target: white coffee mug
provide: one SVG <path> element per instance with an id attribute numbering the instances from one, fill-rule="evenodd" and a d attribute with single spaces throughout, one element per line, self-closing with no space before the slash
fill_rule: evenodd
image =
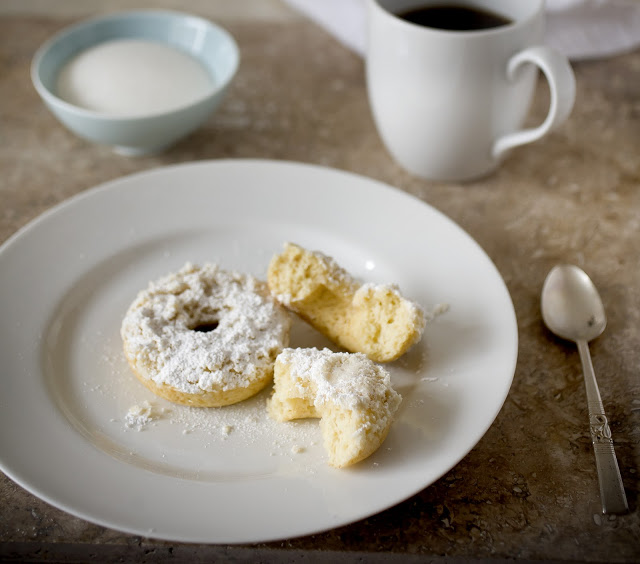
<path id="1" fill-rule="evenodd" d="M 422 26 L 398 17 L 403 12 L 420 7 L 448 4 L 447 0 L 369 0 L 368 44 L 366 62 L 368 96 L 376 125 L 386 147 L 399 164 L 415 175 L 434 180 L 462 181 L 484 176 L 495 169 L 511 148 L 540 139 L 569 116 L 575 99 L 575 77 L 565 56 L 542 44 L 544 24 L 544 0 L 457 0 L 454 5 L 479 8 L 504 16 L 511 23 L 485 30 L 453 31 Z M 539 68 L 545 74 L 550 88 L 550 105 L 547 117 L 540 126 L 522 130 L 534 93 Z"/>

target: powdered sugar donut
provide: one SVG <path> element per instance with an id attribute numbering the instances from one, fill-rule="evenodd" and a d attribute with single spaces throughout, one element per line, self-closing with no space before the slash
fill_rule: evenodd
<path id="1" fill-rule="evenodd" d="M 180 404 L 202 407 L 222 406 L 239 402 L 259 392 L 272 380 L 275 358 L 288 343 L 290 322 L 287 312 L 271 297 L 266 284 L 249 275 L 225 271 L 214 264 L 199 266 L 188 263 L 180 270 L 149 284 L 148 288 L 140 292 L 126 313 L 121 328 L 125 355 L 133 371 L 141 382 L 159 396 Z"/>

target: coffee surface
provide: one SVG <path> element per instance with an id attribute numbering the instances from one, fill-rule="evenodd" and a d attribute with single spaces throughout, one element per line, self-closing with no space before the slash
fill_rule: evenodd
<path id="1" fill-rule="evenodd" d="M 460 5 L 431 5 L 412 9 L 396 15 L 401 18 L 412 23 L 422 26 L 446 30 L 463 31 L 483 30 L 508 25 L 512 20 L 493 12 L 475 7 Z"/>

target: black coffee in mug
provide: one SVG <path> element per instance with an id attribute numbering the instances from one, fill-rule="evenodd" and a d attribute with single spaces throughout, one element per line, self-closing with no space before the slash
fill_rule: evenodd
<path id="1" fill-rule="evenodd" d="M 511 20 L 499 14 L 477 7 L 454 4 L 450 5 L 430 5 L 411 9 L 397 14 L 402 19 L 418 25 L 439 29 L 455 31 L 468 31 L 489 29 L 511 24 Z"/>

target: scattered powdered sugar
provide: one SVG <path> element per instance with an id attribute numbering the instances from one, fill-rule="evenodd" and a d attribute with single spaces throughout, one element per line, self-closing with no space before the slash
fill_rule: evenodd
<path id="1" fill-rule="evenodd" d="M 449 311 L 450 307 L 449 303 L 442 303 L 440 304 L 436 304 L 430 311 L 426 313 L 426 321 L 429 322 L 434 320 L 441 315 Z"/>
<path id="2" fill-rule="evenodd" d="M 156 384 L 169 386 L 183 393 L 199 393 L 218 385 L 223 391 L 247 386 L 272 366 L 275 356 L 288 342 L 290 320 L 287 313 L 269 294 L 266 284 L 248 275 L 224 271 L 214 264 L 206 264 L 201 267 L 187 263 L 181 270 L 150 283 L 148 288 L 140 292 L 125 316 L 121 330 L 126 352 L 143 376 L 150 377 Z"/>
<path id="3" fill-rule="evenodd" d="M 237 448 L 250 448 L 256 446 L 270 450 L 270 456 L 289 456 L 305 452 L 318 444 L 319 432 L 317 420 L 311 419 L 285 423 L 273 420 L 268 414 L 266 402 L 272 390 L 268 389 L 251 398 L 240 403 L 218 408 L 205 408 L 191 407 L 175 404 L 164 406 L 168 401 L 161 398 L 156 401 L 141 401 L 130 407 L 124 418 L 124 429 L 131 430 L 161 433 L 157 436 L 166 436 L 168 429 L 174 428 L 179 435 L 185 436 L 185 440 L 196 440 L 204 449 L 230 440 Z M 123 421 L 113 417 L 110 422 L 122 425 Z"/>
<path id="4" fill-rule="evenodd" d="M 214 442 L 231 440 L 240 447 L 250 447 L 254 445 L 265 446 L 272 451 L 270 456 L 292 454 L 296 448 L 301 452 L 316 445 L 319 433 L 317 420 L 311 419 L 285 423 L 273 420 L 268 414 L 266 403 L 271 390 L 267 389 L 255 396 L 237 404 L 216 408 L 200 408 L 175 405 L 165 419 L 167 424 L 182 428 L 182 434 L 197 435 Z"/>
<path id="5" fill-rule="evenodd" d="M 216 438 L 226 439 L 231 436 L 238 438 L 251 439 L 257 432 L 257 427 L 262 419 L 260 411 L 267 410 L 263 402 L 255 398 L 251 398 L 242 402 L 224 407 L 202 408 L 176 405 L 169 419 L 170 424 L 180 426 L 186 434 L 199 433 Z"/>
<path id="6" fill-rule="evenodd" d="M 167 412 L 164 408 L 160 408 L 154 404 L 146 400 L 140 404 L 137 404 L 130 407 L 125 417 L 125 425 L 129 428 L 133 428 L 139 431 L 146 427 L 150 423 L 162 417 Z"/>

